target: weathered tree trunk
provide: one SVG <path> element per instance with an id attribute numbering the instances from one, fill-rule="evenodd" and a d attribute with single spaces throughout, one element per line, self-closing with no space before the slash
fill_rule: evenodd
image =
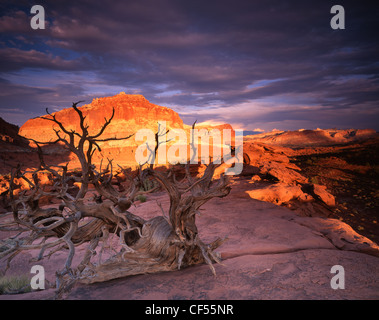
<path id="1" fill-rule="evenodd" d="M 32 173 L 32 181 L 18 168 L 12 172 L 10 188 L 14 221 L 9 225 L 0 225 L 0 230 L 18 225 L 21 232 L 18 241 L 14 241 L 6 250 L 0 253 L 0 259 L 7 259 L 7 266 L 20 251 L 40 248 L 39 260 L 60 250 L 68 250 L 67 258 L 62 270 L 57 271 L 56 289 L 58 298 L 77 281 L 84 283 L 98 282 L 133 275 L 174 270 L 200 263 L 207 263 L 215 274 L 212 263 L 221 261 L 219 257 L 214 251 L 224 241 L 218 238 L 211 244 L 202 243 L 196 224 L 196 216 L 201 206 L 214 197 L 223 197 L 229 194 L 230 188 L 228 178 L 224 176 L 213 182 L 213 175 L 216 167 L 213 163 L 209 164 L 201 177 L 191 177 L 188 163 L 185 167 L 185 177 L 178 183 L 174 170 L 158 173 L 151 164 L 145 170 L 140 169 L 135 178 L 130 178 L 130 188 L 121 193 L 112 185 L 113 171 L 111 160 L 105 169 L 98 172 L 92 162 L 92 156 L 95 150 L 100 148 L 98 142 L 120 139 L 116 138 L 98 139 L 113 118 L 114 111 L 97 135 L 89 135 L 83 114 L 74 103 L 73 107 L 79 116 L 81 133 L 66 130 L 55 115 L 50 114 L 44 119 L 58 123 L 60 130 L 55 130 L 58 139 L 53 142 L 37 142 L 41 164 L 39 168 Z M 140 189 L 145 179 L 154 179 L 166 191 L 170 199 L 169 211 L 147 221 L 128 211 L 137 195 L 144 193 Z M 83 170 L 79 177 L 67 175 L 67 165 L 56 169 L 45 164 L 40 144 L 50 144 L 59 142 L 64 143 L 79 159 Z M 53 174 L 55 191 L 45 192 L 39 183 L 37 175 L 43 169 Z M 44 209 L 39 207 L 38 202 L 40 198 L 47 195 L 63 200 L 58 209 Z M 119 240 L 119 248 L 103 262 L 101 259 L 102 253 L 112 237 Z M 88 247 L 79 265 L 73 269 L 72 263 L 75 252 L 75 247 L 86 243 Z M 14 193 L 16 177 L 28 182 L 31 190 L 20 193 L 17 197 Z M 97 195 L 90 201 L 84 199 L 90 183 L 96 187 Z M 71 181 L 82 183 L 77 196 L 69 195 Z M 159 145 L 159 130 L 154 152 L 156 153 Z M 47 243 L 47 238 L 55 238 Z"/>

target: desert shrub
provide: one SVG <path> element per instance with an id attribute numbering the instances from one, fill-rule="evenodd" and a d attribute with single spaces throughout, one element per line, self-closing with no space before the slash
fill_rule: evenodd
<path id="1" fill-rule="evenodd" d="M 136 198 L 136 200 L 139 200 L 141 202 L 146 202 L 147 200 L 147 199 L 146 195 L 138 195 Z"/>
<path id="2" fill-rule="evenodd" d="M 142 186 L 140 188 L 141 191 L 148 191 L 156 187 L 157 185 L 158 184 L 154 181 L 146 178 L 142 182 Z"/>
<path id="3" fill-rule="evenodd" d="M 31 291 L 30 282 L 30 281 L 26 275 L 21 275 L 23 276 L 15 276 L 5 277 L 7 276 L 0 277 L 0 294 L 7 294 L 24 293 L 29 292 Z"/>
<path id="4" fill-rule="evenodd" d="M 314 176 L 310 178 L 310 182 L 313 184 L 319 184 L 319 180 L 317 176 Z"/>

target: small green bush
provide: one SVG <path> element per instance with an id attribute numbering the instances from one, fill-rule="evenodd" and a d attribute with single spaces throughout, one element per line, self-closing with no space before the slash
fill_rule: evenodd
<path id="1" fill-rule="evenodd" d="M 147 200 L 147 199 L 146 195 L 138 195 L 136 198 L 136 200 L 139 200 L 141 202 L 146 202 Z"/>
<path id="2" fill-rule="evenodd" d="M 142 183 L 142 186 L 140 188 L 141 191 L 148 191 L 156 187 L 156 182 L 152 180 L 148 179 L 144 179 Z"/>
<path id="3" fill-rule="evenodd" d="M 31 291 L 30 282 L 29 278 L 25 275 L 21 275 L 23 276 L 15 276 L 5 277 L 7 276 L 0 277 L 0 294 L 7 294 L 24 293 L 29 292 Z"/>

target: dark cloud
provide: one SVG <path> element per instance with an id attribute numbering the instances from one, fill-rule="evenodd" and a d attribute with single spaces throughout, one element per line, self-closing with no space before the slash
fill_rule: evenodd
<path id="1" fill-rule="evenodd" d="M 46 53 L 32 49 L 33 50 L 23 50 L 16 48 L 11 48 L 0 48 L 0 71 L 5 72 L 21 70 L 25 68 L 45 69 L 52 70 L 75 71 L 82 69 L 88 69 L 89 67 L 85 57 L 82 57 L 78 59 L 68 60 L 62 58 L 51 53 Z"/>
<path id="2" fill-rule="evenodd" d="M 38 114 L 38 104 L 66 107 L 68 102 L 92 98 L 98 94 L 109 95 L 122 91 L 141 93 L 153 103 L 170 106 L 181 114 L 184 120 L 190 123 L 196 118 L 203 120 L 224 121 L 240 125 L 246 129 L 256 125 L 268 129 L 280 126 L 280 119 L 287 129 L 296 129 L 301 124 L 323 127 L 362 127 L 366 125 L 379 130 L 379 125 L 372 120 L 378 119 L 379 75 L 379 47 L 377 38 L 379 7 L 372 2 L 340 1 L 346 11 L 346 30 L 332 30 L 330 25 L 332 1 L 241 1 L 237 0 L 207 1 L 86 1 L 81 0 L 70 3 L 58 1 L 39 1 L 46 11 L 47 25 L 46 30 L 31 30 L 30 25 L 30 4 L 26 1 L 5 1 L 0 4 L 2 15 L 0 19 L 0 76 L 10 82 L 0 84 L 7 93 L 0 103 L 0 113 L 9 113 L 12 108 Z M 31 73 L 30 69 L 39 70 L 43 79 L 51 77 L 51 82 L 36 81 L 36 73 Z M 233 108 L 239 109 L 239 113 L 233 112 Z"/>

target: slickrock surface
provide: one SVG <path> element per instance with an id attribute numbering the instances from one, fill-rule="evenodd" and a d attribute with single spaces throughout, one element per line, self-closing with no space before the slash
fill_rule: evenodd
<path id="1" fill-rule="evenodd" d="M 215 265 L 217 275 L 213 276 L 207 265 L 199 265 L 173 272 L 141 275 L 88 285 L 77 284 L 67 299 L 265 299 L 379 299 L 379 247 L 368 239 L 359 235 L 340 220 L 305 217 L 300 217 L 289 209 L 250 198 L 247 192 L 251 186 L 248 179 L 241 178 L 236 182 L 240 188 L 234 188 L 228 197 L 221 199 L 214 199 L 205 205 L 201 215 L 197 219 L 201 238 L 206 242 L 216 238 L 228 236 L 228 240 L 218 250 L 223 258 L 222 265 Z M 168 209 L 169 201 L 164 193 L 157 193 L 149 196 L 147 202 L 138 204 L 131 211 L 147 218 L 152 216 L 161 215 L 161 210 L 157 204 L 158 201 L 164 209 Z M 333 276 L 330 271 L 333 265 L 342 265 L 345 271 L 345 289 L 332 290 L 330 283 Z M 54 268 L 62 265 L 65 256 L 61 253 L 39 263 L 45 267 L 47 278 L 54 280 Z M 53 289 L 25 294 L 0 296 L 0 299 L 50 299 L 53 295 Z M 17 258 L 12 273 L 29 273 L 31 264 L 26 266 L 25 261 L 32 257 L 29 253 Z M 77 252 L 83 253 L 86 248 L 79 247 Z"/>

